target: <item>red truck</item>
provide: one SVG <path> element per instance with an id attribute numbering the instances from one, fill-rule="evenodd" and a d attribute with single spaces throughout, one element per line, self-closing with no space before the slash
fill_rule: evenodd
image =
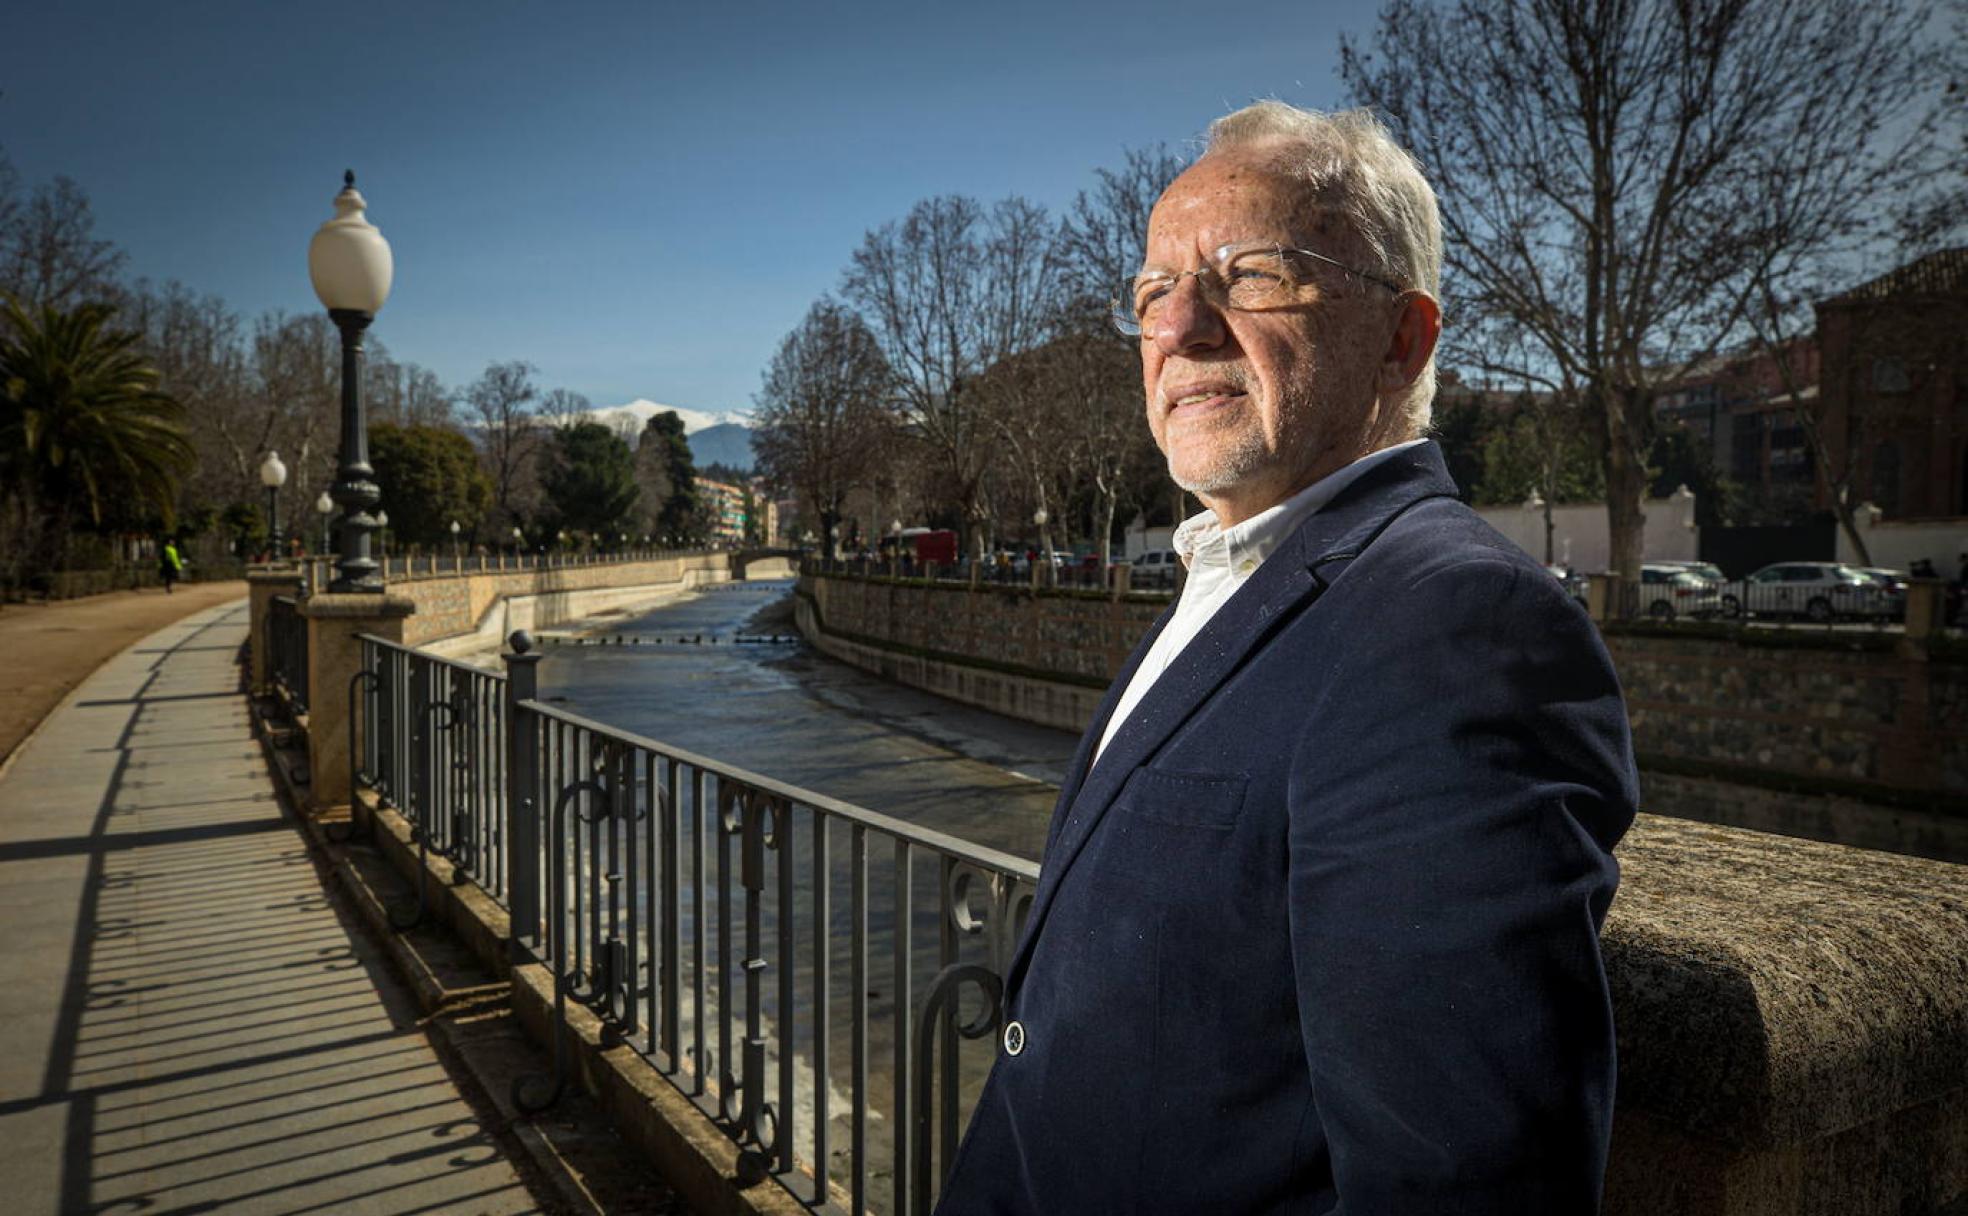
<path id="1" fill-rule="evenodd" d="M 920 563 L 933 562 L 943 566 L 953 565 L 957 561 L 958 537 L 956 532 L 947 529 L 907 528 L 899 533 L 902 555 Z M 882 547 L 885 554 L 890 549 L 890 538 L 883 538 Z"/>

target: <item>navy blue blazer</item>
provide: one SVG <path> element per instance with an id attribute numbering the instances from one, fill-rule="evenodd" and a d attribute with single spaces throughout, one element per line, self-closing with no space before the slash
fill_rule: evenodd
<path id="1" fill-rule="evenodd" d="M 1438 448 L 1432 442 L 1388 458 L 1315 514 L 1242 586 L 1161 677 L 1089 773 L 1092 744 L 1164 620 L 1141 642 L 1087 733 L 1055 814 L 1031 913 L 1006 977 L 1006 1034 L 936 1208 L 943 1216 L 1339 1213 L 1349 1216 L 1588 1214 L 1598 1210 L 1613 1105 L 1615 1033 L 1597 937 L 1618 881 L 1612 850 L 1637 810 L 1637 782 L 1626 715 L 1612 663 L 1591 622 L 1549 574 L 1457 500 Z"/>

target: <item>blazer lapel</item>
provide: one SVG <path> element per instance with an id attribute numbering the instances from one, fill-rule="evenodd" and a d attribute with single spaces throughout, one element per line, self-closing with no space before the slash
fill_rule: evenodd
<path id="1" fill-rule="evenodd" d="M 1153 646 L 1156 639 L 1173 617 L 1176 605 L 1173 601 L 1138 643 L 1109 687 L 1080 741 L 1055 806 L 1041 863 L 1052 855 L 1068 811 L 1084 785 L 1095 749 L 1118 702 Z"/>
<path id="2" fill-rule="evenodd" d="M 1097 718 L 1084 737 L 1053 820 L 1034 901 L 1006 979 L 1016 981 L 1059 885 L 1130 776 L 1288 620 L 1324 589 L 1319 567 L 1353 557 L 1398 514 L 1424 498 L 1456 494 L 1437 445 L 1431 442 L 1387 458 L 1310 517 L 1217 612 L 1150 689 L 1089 771 L 1087 764 L 1120 695 L 1173 614 L 1171 606 L 1110 687 Z"/>

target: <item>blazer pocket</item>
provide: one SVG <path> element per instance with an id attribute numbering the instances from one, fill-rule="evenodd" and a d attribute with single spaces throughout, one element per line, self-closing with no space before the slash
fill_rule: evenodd
<path id="1" fill-rule="evenodd" d="M 1117 800 L 1117 807 L 1135 817 L 1180 826 L 1228 830 L 1235 825 L 1245 794 L 1247 779 L 1244 775 L 1175 772 L 1143 767 L 1130 776 Z"/>

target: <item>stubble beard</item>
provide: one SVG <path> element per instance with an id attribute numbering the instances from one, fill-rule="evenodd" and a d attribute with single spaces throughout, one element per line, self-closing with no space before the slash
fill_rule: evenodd
<path id="1" fill-rule="evenodd" d="M 1245 385 L 1246 413 L 1234 429 L 1222 428 L 1208 436 L 1209 455 L 1203 468 L 1192 468 L 1186 477 L 1177 471 L 1172 441 L 1165 454 L 1171 479 L 1184 491 L 1202 496 L 1219 494 L 1251 480 L 1281 455 L 1272 452 L 1264 426 L 1264 413 L 1254 398 L 1255 386 Z M 1285 435 L 1302 433 L 1296 423 L 1301 413 L 1310 406 L 1301 393 L 1287 393 L 1280 402 L 1277 420 L 1279 432 Z"/>

